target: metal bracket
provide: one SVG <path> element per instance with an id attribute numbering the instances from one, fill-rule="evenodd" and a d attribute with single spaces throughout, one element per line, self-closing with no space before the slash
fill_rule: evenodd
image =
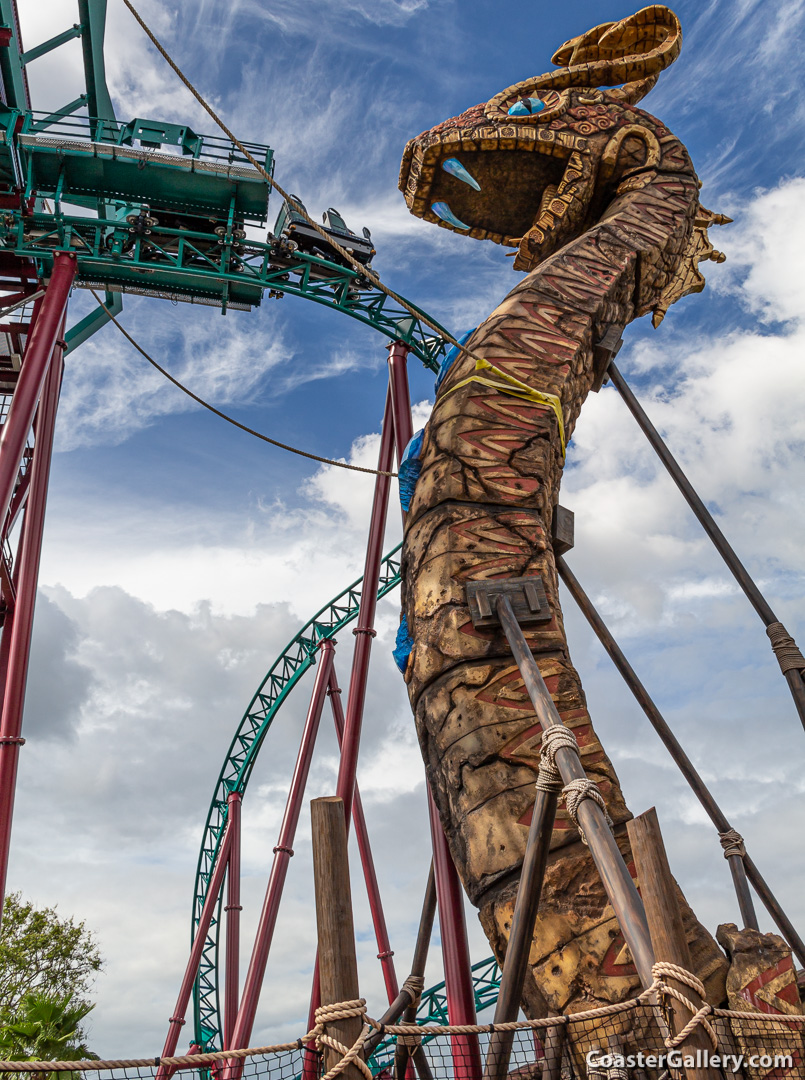
<path id="1" fill-rule="evenodd" d="M 611 324 L 607 329 L 602 338 L 593 346 L 593 364 L 594 380 L 591 390 L 598 393 L 607 380 L 607 370 L 610 363 L 618 353 L 622 345 L 622 335 L 624 327 L 617 324 Z"/>
<path id="2" fill-rule="evenodd" d="M 521 625 L 550 621 L 553 615 L 548 603 L 542 580 L 538 577 L 521 577 L 521 578 L 493 580 L 467 583 L 467 600 L 474 627 L 483 628 L 498 626 L 499 621 L 495 606 L 496 598 L 502 595 L 508 595 L 515 616 Z"/>

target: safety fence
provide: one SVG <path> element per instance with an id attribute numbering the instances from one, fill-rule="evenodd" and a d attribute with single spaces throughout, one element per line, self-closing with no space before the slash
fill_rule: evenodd
<path id="1" fill-rule="evenodd" d="M 242 1050 L 168 1058 L 94 1061 L 0 1061 L 0 1072 L 9 1080 L 17 1080 L 22 1073 L 68 1080 L 167 1080 L 195 1073 L 200 1080 L 333 1080 L 342 1073 L 349 1079 L 417 1076 L 422 1080 L 500 1080 L 506 1076 L 520 1080 L 678 1080 L 688 1077 L 737 1077 L 746 1080 L 805 1080 L 804 1015 L 705 1009 L 684 1035 L 670 1036 L 669 998 L 662 993 L 653 1001 L 646 992 L 639 998 L 589 1011 L 500 1025 L 447 1026 L 430 1024 L 381 1026 L 366 1016 L 363 1000 L 330 1007 L 330 1016 L 318 1015 L 316 1027 L 297 1041 Z M 362 1032 L 352 1047 L 346 1047 L 328 1032 L 335 1017 L 361 1016 Z M 377 1049 L 364 1063 L 363 1045 L 367 1038 Z M 698 1028 L 698 1041 L 689 1038 L 692 1028 Z"/>

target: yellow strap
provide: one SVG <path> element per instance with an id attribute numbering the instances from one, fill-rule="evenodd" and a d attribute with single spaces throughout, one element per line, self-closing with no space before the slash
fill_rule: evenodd
<path id="1" fill-rule="evenodd" d="M 528 400 L 540 405 L 546 406 L 552 409 L 557 418 L 562 452 L 564 458 L 566 450 L 563 415 L 560 399 L 555 395 L 536 390 L 493 365 L 484 359 L 478 358 L 475 367 L 476 371 L 489 370 L 503 380 L 504 384 L 476 375 L 472 375 L 456 384 L 447 391 L 444 397 L 473 381 L 493 388 L 516 397 L 522 400 Z"/>

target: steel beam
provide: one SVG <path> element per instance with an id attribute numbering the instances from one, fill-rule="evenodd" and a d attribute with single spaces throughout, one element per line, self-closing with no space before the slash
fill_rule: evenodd
<path id="1" fill-rule="evenodd" d="M 381 962 L 387 996 L 390 1003 L 398 996 L 399 989 L 382 902 L 365 818 L 359 791 L 356 784 L 353 806 L 353 818 L 359 851 L 378 948 L 378 958 Z M 341 749 L 345 724 L 341 700 L 341 693 L 333 664 L 327 693 L 330 698 L 338 743 Z"/>
<path id="2" fill-rule="evenodd" d="M 241 856 L 241 809 L 242 797 L 239 792 L 232 792 L 227 799 L 229 820 L 232 833 L 229 852 L 227 876 L 226 929 L 225 992 L 224 1025 L 224 1045 L 227 1049 L 233 1033 L 238 1010 L 239 988 L 240 915 L 242 908 L 240 900 Z"/>
<path id="3" fill-rule="evenodd" d="M 171 1057 L 175 1055 L 181 1029 L 185 1022 L 185 1016 L 199 965 L 206 937 L 221 891 L 228 864 L 232 835 L 232 818 L 228 818 L 223 839 L 215 866 L 212 872 L 205 902 L 194 936 L 190 954 L 174 1010 L 169 1022 L 169 1027 L 161 1057 Z M 165 1065 L 159 1065 L 156 1075 L 156 1080 L 168 1080 L 176 1069 Z"/>
<path id="4" fill-rule="evenodd" d="M 377 593 L 382 557 L 382 547 L 386 521 L 394 457 L 394 427 L 392 411 L 392 394 L 390 386 L 386 398 L 381 434 L 378 467 L 371 513 L 358 620 L 353 632 L 356 638 L 347 701 L 343 742 L 335 795 L 343 800 L 347 830 L 350 824 L 368 676 L 372 640 L 376 635 L 374 624 L 377 602 Z"/>
<path id="5" fill-rule="evenodd" d="M 330 639 L 324 639 L 320 646 L 320 657 L 288 797 L 270 874 L 242 996 L 229 1042 L 225 1044 L 224 1049 L 237 1049 L 247 1047 L 251 1035 L 278 913 L 289 861 L 293 854 L 293 844 L 303 801 L 314 748 L 333 664 L 334 644 Z M 232 1065 L 229 1073 L 236 1074 L 236 1066 Z"/>
<path id="6" fill-rule="evenodd" d="M 449 1024 L 454 1025 L 473 1025 L 477 1023 L 464 909 L 464 896 L 434 800 L 429 790 L 428 803 L 444 968 Z M 477 1034 L 451 1035 L 454 1080 L 481 1080 L 481 1063 L 479 1042 Z"/>
<path id="7" fill-rule="evenodd" d="M 17 384 L 13 395 L 9 412 L 0 435 L 0 521 L 4 521 L 8 512 L 26 443 L 49 364 L 59 333 L 76 270 L 76 257 L 70 253 L 60 252 L 55 256 L 53 273 L 38 311 L 27 342 Z"/>
<path id="8" fill-rule="evenodd" d="M 645 412 L 615 364 L 612 360 L 607 369 L 607 374 L 654 450 L 749 601 L 767 628 L 778 621 L 774 612 L 699 496 Z M 805 728 L 805 684 L 801 671 L 792 669 L 784 673 L 800 719 Z"/>
<path id="9" fill-rule="evenodd" d="M 24 742 L 21 736 L 22 717 L 30 654 L 30 649 L 56 417 L 63 368 L 62 349 L 54 343 L 61 323 L 57 323 L 51 344 L 52 359 L 46 371 L 36 422 L 36 443 L 30 470 L 30 485 L 15 569 L 16 598 L 13 610 L 6 616 L 0 648 L 0 672 L 3 678 L 2 711 L 0 718 L 0 906 L 5 892 L 19 751 Z M 40 347 L 47 343 L 48 337 L 40 336 Z"/>

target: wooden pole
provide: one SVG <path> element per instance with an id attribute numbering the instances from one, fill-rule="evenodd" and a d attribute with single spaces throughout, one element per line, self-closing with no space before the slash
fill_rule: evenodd
<path id="1" fill-rule="evenodd" d="M 341 797 L 324 797 L 311 801 L 313 866 L 318 937 L 318 949 L 321 1004 L 326 1005 L 355 1000 L 359 997 L 358 979 L 350 885 L 344 805 Z M 359 1015 L 327 1023 L 327 1034 L 349 1048 L 356 1042 L 363 1025 Z M 343 1055 L 325 1047 L 324 1070 L 330 1070 Z M 363 1074 L 355 1064 L 349 1064 L 341 1075 L 347 1080 L 363 1080 Z"/>
<path id="2" fill-rule="evenodd" d="M 669 865 L 655 808 L 651 809 L 626 824 L 656 961 L 668 962 L 690 971 L 692 962 L 676 893 L 676 886 Z M 678 1048 L 683 1058 L 696 1056 L 697 1049 L 713 1052 L 712 1044 L 701 1026 L 697 1026 Z M 669 998 L 671 1030 L 674 1035 L 680 1031 L 694 1014 L 675 998 Z M 684 1066 L 688 1080 L 720 1080 L 720 1069 L 706 1067 Z M 699 1008 L 703 1002 L 696 992 L 685 984 L 666 976 L 665 981 L 679 991 Z"/>

